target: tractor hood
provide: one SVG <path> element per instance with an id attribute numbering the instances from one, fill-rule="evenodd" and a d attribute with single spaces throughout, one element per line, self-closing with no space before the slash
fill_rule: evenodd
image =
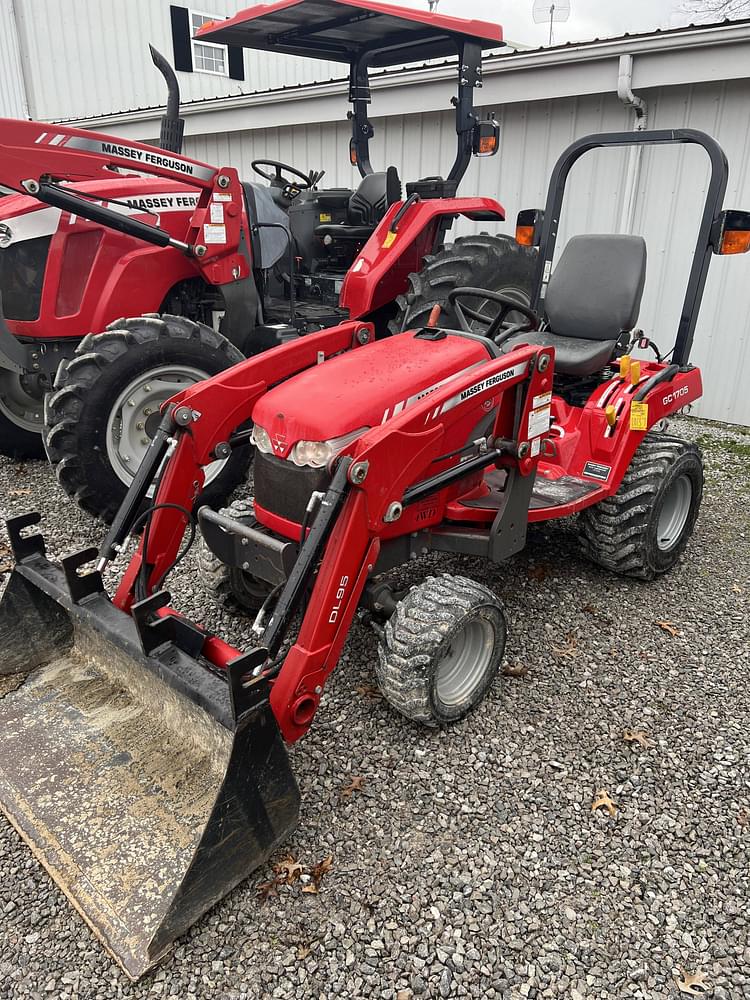
<path id="1" fill-rule="evenodd" d="M 274 388 L 259 400 L 252 414 L 254 423 L 268 433 L 274 456 L 285 459 L 298 441 L 327 441 L 346 436 L 357 430 L 379 425 L 470 368 L 487 361 L 488 353 L 482 342 L 457 335 L 438 335 L 438 339 L 427 339 L 412 332 L 407 332 L 346 352 L 305 371 Z"/>

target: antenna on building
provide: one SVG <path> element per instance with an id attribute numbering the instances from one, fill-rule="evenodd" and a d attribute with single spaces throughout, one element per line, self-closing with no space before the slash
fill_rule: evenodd
<path id="1" fill-rule="evenodd" d="M 553 25 L 557 22 L 564 22 L 568 20 L 570 16 L 571 10 L 570 0 L 535 0 L 532 12 L 534 23 L 545 23 L 549 22 L 549 45 L 553 44 Z"/>

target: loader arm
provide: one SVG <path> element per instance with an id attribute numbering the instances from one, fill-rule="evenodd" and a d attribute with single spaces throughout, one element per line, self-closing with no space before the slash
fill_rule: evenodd
<path id="1" fill-rule="evenodd" d="M 0 161 L 0 184 L 82 217 L 160 246 L 171 246 L 191 256 L 210 284 L 225 285 L 247 277 L 251 271 L 242 228 L 244 196 L 235 168 L 218 168 L 146 144 L 64 126 L 0 118 L 0 132 L 3 138 L 3 152 Z M 103 179 L 113 170 L 125 170 L 188 183 L 200 190 L 199 200 L 181 240 L 163 230 L 119 213 L 101 203 L 90 200 L 68 186 L 77 181 Z"/>
<path id="2" fill-rule="evenodd" d="M 506 465 L 531 481 L 540 454 L 532 455 L 527 433 L 533 398 L 551 387 L 553 350 L 547 348 L 523 347 L 457 377 L 399 415 L 362 435 L 342 462 L 257 647 L 246 652 L 205 642 L 202 654 L 229 672 L 237 717 L 255 682 L 242 679 L 272 680 L 271 705 L 283 737 L 290 742 L 302 736 L 312 722 L 326 678 L 336 665 L 365 585 L 377 563 L 387 511 L 395 505 L 407 505 L 415 484 L 433 495 L 481 466 Z M 202 482 L 203 470 L 219 442 L 228 440 L 234 428 L 251 417 L 256 402 L 273 384 L 341 351 L 356 348 L 366 327 L 352 322 L 307 338 L 300 344 L 282 346 L 183 391 L 170 402 L 179 421 L 191 412 L 200 416 L 176 432 L 177 444 L 158 487 L 145 556 L 143 540 L 124 575 L 113 603 L 127 612 L 151 597 L 176 559 L 187 525 L 186 511 L 190 509 Z M 473 466 L 457 455 L 451 468 L 437 477 L 433 474 L 444 448 L 445 428 L 462 417 L 463 407 L 498 407 L 491 447 Z M 316 580 L 297 640 L 279 668 L 275 661 L 288 625 L 314 576 Z M 528 511 L 524 509 L 506 549 L 506 555 L 523 545 Z M 516 391 L 516 404 L 511 411 L 497 404 L 501 394 Z M 162 597 L 153 597 L 161 614 L 173 614 Z M 540 371 L 536 360 L 539 352 L 549 356 Z M 361 480 L 355 468 L 368 470 Z"/>

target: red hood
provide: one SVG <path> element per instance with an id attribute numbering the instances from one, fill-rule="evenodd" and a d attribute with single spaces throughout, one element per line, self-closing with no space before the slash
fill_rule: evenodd
<path id="1" fill-rule="evenodd" d="M 299 440 L 321 441 L 340 437 L 360 428 L 378 425 L 435 389 L 441 383 L 488 359 L 487 351 L 480 342 L 451 334 L 439 340 L 427 340 L 410 333 L 404 333 L 352 350 L 305 371 L 271 390 L 257 402 L 252 415 L 254 422 L 269 432 L 276 457 L 286 457 L 294 444 Z"/>

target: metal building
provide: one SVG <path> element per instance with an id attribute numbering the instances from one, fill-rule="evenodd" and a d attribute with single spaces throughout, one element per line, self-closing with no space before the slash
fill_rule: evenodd
<path id="1" fill-rule="evenodd" d="M 632 91 L 644 101 L 648 127 L 694 127 L 715 135 L 726 151 L 731 165 L 726 207 L 750 208 L 750 78 L 750 21 L 658 32 L 525 52 L 498 53 L 485 59 L 483 105 L 502 122 L 502 146 L 498 157 L 474 161 L 460 192 L 492 195 L 505 204 L 508 220 L 503 229 L 511 232 L 518 209 L 542 205 L 551 166 L 566 144 L 587 132 L 634 128 L 637 116 L 625 98 Z M 253 157 L 275 157 L 303 168 L 324 168 L 328 186 L 356 186 L 357 178 L 349 163 L 346 83 L 341 65 L 245 52 L 242 79 L 196 71 L 179 73 L 186 121 L 186 153 L 215 164 L 230 163 L 249 176 Z M 53 26 L 30 30 L 43 5 L 40 0 L 15 0 L 18 48 L 26 66 L 52 60 L 56 73 L 25 87 L 30 115 L 40 118 L 76 120 L 81 125 L 133 138 L 151 139 L 157 135 L 162 89 L 145 52 L 149 40 L 171 57 L 175 45 L 173 4 L 143 0 L 62 0 L 57 6 L 86 18 L 92 38 L 80 38 L 77 27 L 66 41 Z M 633 231 L 643 233 L 648 245 L 649 269 L 639 324 L 664 349 L 674 339 L 708 174 L 704 153 L 697 148 L 652 148 L 632 158 L 610 150 L 591 153 L 573 169 L 559 247 L 576 232 Z M 456 65 L 440 64 L 373 75 L 374 163 L 397 165 L 403 181 L 447 171 L 455 142 L 453 113 L 447 108 Z M 704 371 L 705 396 L 695 411 L 706 417 L 750 425 L 750 293 L 750 260 L 741 256 L 713 261 L 696 334 L 693 358 Z M 224 17 L 248 4 L 240 0 L 211 0 Z M 93 37 L 105 6 L 111 43 Z M 53 54 L 66 46 L 82 56 L 58 67 Z M 5 112 L 7 86 L 0 68 L 0 111 Z"/>

